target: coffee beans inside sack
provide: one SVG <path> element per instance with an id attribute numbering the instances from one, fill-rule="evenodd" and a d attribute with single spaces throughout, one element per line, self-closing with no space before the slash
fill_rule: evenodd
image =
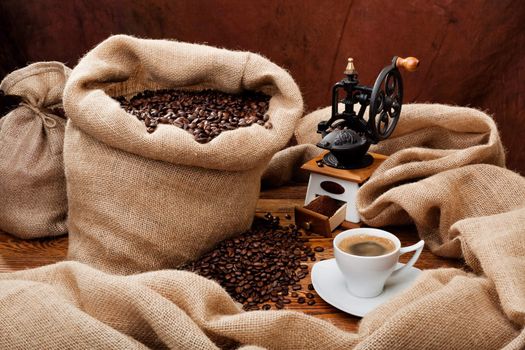
<path id="1" fill-rule="evenodd" d="M 119 35 L 105 40 L 85 56 L 74 69 L 64 91 L 64 107 L 69 118 L 64 145 L 64 160 L 68 190 L 70 236 L 68 258 L 86 263 L 105 271 L 124 274 L 175 267 L 199 257 L 219 242 L 248 230 L 252 223 L 259 194 L 261 175 L 272 156 L 286 145 L 302 112 L 302 100 L 298 87 L 286 71 L 259 55 L 173 41 L 140 39 Z"/>
<path id="2" fill-rule="evenodd" d="M 144 122 L 148 132 L 153 133 L 159 124 L 174 125 L 187 131 L 194 136 L 197 142 L 205 143 L 210 141 L 224 131 L 233 130 L 239 127 L 245 127 L 255 124 L 270 128 L 269 115 L 265 114 L 268 108 L 269 96 L 249 91 L 237 95 L 208 90 L 195 92 L 191 91 L 163 90 L 159 91 L 146 91 L 135 96 L 129 101 L 122 96 L 117 99 L 125 110 Z"/>

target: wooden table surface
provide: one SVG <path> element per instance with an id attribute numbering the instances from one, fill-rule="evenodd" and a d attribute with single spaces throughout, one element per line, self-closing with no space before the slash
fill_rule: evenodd
<path id="1" fill-rule="evenodd" d="M 65 259 L 67 250 L 68 240 L 67 235 L 52 239 L 22 240 L 0 232 L 0 272 L 7 272 L 37 267 L 57 262 Z M 268 212 L 280 217 L 282 224 L 293 223 L 294 206 L 303 206 L 307 186 L 287 186 L 262 192 L 257 208 L 257 215 L 263 215 Z M 328 321 L 340 328 L 349 331 L 355 331 L 360 318 L 346 314 L 324 302 L 317 294 L 315 298 L 316 304 L 311 306 L 294 302 L 286 305 L 286 309 L 300 311 Z M 421 269 L 430 269 L 442 267 L 464 267 L 464 263 L 459 260 L 446 259 L 435 256 L 426 247 L 415 266 Z M 419 240 L 415 228 L 410 227 L 390 227 L 385 229 L 398 236 L 404 246 L 416 243 Z M 310 239 L 312 246 L 320 246 L 326 249 L 317 255 L 318 260 L 325 258 L 333 258 L 332 239 L 311 234 Z M 303 288 L 300 294 L 308 292 L 306 286 L 311 283 L 309 273 L 306 278 L 301 281 Z M 410 256 L 403 256 L 400 261 L 405 262 Z M 285 219 L 286 214 L 290 215 L 292 219 Z M 308 262 L 310 269 L 314 262 Z"/>

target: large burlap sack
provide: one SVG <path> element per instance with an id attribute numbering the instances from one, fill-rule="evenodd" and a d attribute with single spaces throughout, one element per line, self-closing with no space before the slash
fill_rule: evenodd
<path id="1" fill-rule="evenodd" d="M 433 149 L 431 157 L 444 160 L 432 163 L 432 169 L 428 174 L 447 169 L 451 166 L 457 167 L 465 164 L 486 163 L 504 166 L 504 152 L 495 123 L 489 116 L 482 112 L 471 108 L 449 106 L 437 104 L 408 104 L 403 106 L 402 112 L 396 128 L 390 138 L 371 147 L 370 151 L 388 155 L 404 148 L 421 147 Z M 307 173 L 300 170 L 300 166 L 305 162 L 320 154 L 323 150 L 315 146 L 321 139 L 321 135 L 316 132 L 318 123 L 329 119 L 331 114 L 331 107 L 326 107 L 313 112 L 300 119 L 294 133 L 297 145 L 283 150 L 275 155 L 265 172 L 263 179 L 263 183 L 269 186 L 280 186 L 290 180 L 307 182 Z M 446 157 L 446 154 L 454 154 L 456 150 L 461 150 L 461 157 Z"/>
<path id="2" fill-rule="evenodd" d="M 0 89 L 7 95 L 21 96 L 22 101 L 18 106 L 0 119 L 0 230 L 7 232 L 21 238 L 32 238 L 54 236 L 66 233 L 67 198 L 62 155 L 65 124 L 65 119 L 55 108 L 61 108 L 63 88 L 71 70 L 58 62 L 39 62 L 15 71 L 4 78 L 0 84 Z"/>
<path id="3" fill-rule="evenodd" d="M 259 194 L 261 174 L 274 153 L 286 145 L 302 112 L 302 99 L 298 87 L 287 72 L 259 55 L 173 41 L 140 39 L 119 35 L 105 40 L 85 56 L 74 69 L 64 92 L 64 105 L 70 120 L 67 126 L 64 155 L 68 187 L 70 240 L 68 257 L 107 271 L 126 273 L 174 267 L 202 254 L 219 241 L 250 228 Z M 173 126 L 161 125 L 151 135 L 137 118 L 125 112 L 111 96 L 130 96 L 147 89 L 152 90 L 168 88 L 195 89 L 213 89 L 231 93 L 239 93 L 244 90 L 258 90 L 271 96 L 268 114 L 274 127 L 270 130 L 257 125 L 222 133 L 207 144 L 198 144 L 188 132 Z"/>

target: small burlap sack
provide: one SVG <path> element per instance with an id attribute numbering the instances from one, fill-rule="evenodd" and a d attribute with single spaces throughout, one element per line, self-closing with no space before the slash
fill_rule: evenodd
<path id="1" fill-rule="evenodd" d="M 63 166 L 62 154 L 65 123 L 65 119 L 52 109 L 61 107 L 63 88 L 71 70 L 58 62 L 39 62 L 15 71 L 4 78 L 0 85 L 0 89 L 7 95 L 14 95 L 22 97 L 22 102 L 0 120 L 0 230 L 25 239 L 60 235 L 67 232 L 66 223 L 67 206 L 66 187 Z"/>
<path id="2" fill-rule="evenodd" d="M 86 55 L 74 69 L 64 92 L 64 105 L 70 120 L 67 126 L 64 155 L 68 188 L 70 241 L 68 257 L 110 272 L 128 273 L 174 267 L 199 256 L 219 241 L 250 228 L 259 194 L 261 175 L 273 154 L 286 145 L 302 112 L 302 99 L 298 87 L 286 71 L 257 54 L 224 50 L 207 46 L 162 40 L 147 40 L 119 35 L 105 40 Z M 258 90 L 271 96 L 269 114 L 273 128 L 269 130 L 257 125 L 225 132 L 206 144 L 198 144 L 188 132 L 173 126 L 161 125 L 151 135 L 137 118 L 125 112 L 111 96 L 131 96 L 142 91 L 169 88 L 192 89 L 213 89 L 237 94 L 245 90 Z"/>

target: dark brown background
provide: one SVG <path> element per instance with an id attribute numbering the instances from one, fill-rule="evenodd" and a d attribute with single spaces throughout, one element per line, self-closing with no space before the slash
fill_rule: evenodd
<path id="1" fill-rule="evenodd" d="M 421 59 L 420 71 L 405 75 L 406 101 L 436 102 L 476 107 L 493 114 L 501 130 L 504 143 L 508 150 L 508 166 L 525 174 L 524 118 L 525 98 L 525 2 L 517 0 L 478 0 L 474 1 L 428 0 L 385 1 L 377 0 L 346 0 L 330 1 L 308 0 L 230 0 L 219 1 L 193 0 L 189 1 L 157 0 L 148 1 L 132 0 L 1 0 L 0 5 L 0 76 L 31 62 L 43 60 L 60 60 L 72 67 L 84 53 L 110 34 L 125 33 L 142 37 L 175 39 L 259 52 L 290 71 L 300 86 L 309 111 L 329 104 L 330 86 L 340 78 L 348 56 L 354 57 L 362 82 L 371 84 L 380 70 L 395 55 L 414 55 Z"/>

